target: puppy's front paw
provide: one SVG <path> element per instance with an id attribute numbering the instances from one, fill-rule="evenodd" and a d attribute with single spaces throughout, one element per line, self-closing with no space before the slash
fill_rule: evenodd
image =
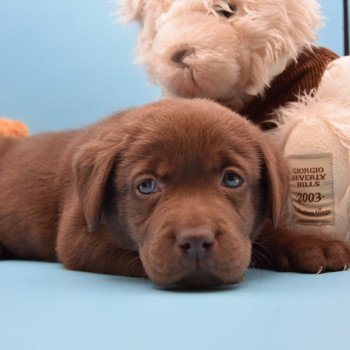
<path id="1" fill-rule="evenodd" d="M 280 271 L 288 271 L 312 273 L 320 273 L 328 271 L 337 271 L 349 269 L 350 264 L 350 249 L 347 243 L 336 240 L 329 240 L 306 236 L 302 236 L 279 245 L 279 249 L 276 249 L 273 258 L 273 267 Z"/>
<path id="2" fill-rule="evenodd" d="M 350 246 L 343 241 L 318 237 L 316 236 L 293 232 L 282 227 L 273 228 L 271 223 L 267 222 L 257 239 L 253 244 L 252 263 L 253 266 L 281 271 L 301 272 L 312 273 L 320 273 L 328 271 L 339 271 L 348 269 L 350 266 Z"/>

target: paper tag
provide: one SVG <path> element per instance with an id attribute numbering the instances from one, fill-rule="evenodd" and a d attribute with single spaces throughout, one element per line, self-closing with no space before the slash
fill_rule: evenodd
<path id="1" fill-rule="evenodd" d="M 334 202 L 333 180 L 332 163 L 332 154 L 316 154 L 314 155 L 308 155 L 292 156 L 288 157 L 290 173 L 290 181 L 292 201 L 294 210 L 294 219 L 297 223 L 305 225 L 335 225 Z"/>

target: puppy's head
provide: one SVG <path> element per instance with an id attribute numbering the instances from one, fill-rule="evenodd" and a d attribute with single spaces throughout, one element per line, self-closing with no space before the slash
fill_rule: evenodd
<path id="1" fill-rule="evenodd" d="M 321 18 L 317 2 L 312 0 L 158 0 L 119 0 L 123 4 L 124 14 L 129 20 L 136 19 L 141 23 L 137 54 L 137 60 L 146 67 L 154 81 L 162 86 L 167 94 L 185 97 L 205 97 L 224 102 L 238 110 L 243 106 L 246 95 L 256 95 L 262 92 L 276 74 L 283 70 L 288 61 L 296 57 L 301 48 L 308 47 L 315 41 Z"/>
<path id="2" fill-rule="evenodd" d="M 88 226 L 92 232 L 101 224 L 113 235 L 117 243 L 124 248 L 138 250 L 146 272 L 153 281 L 163 285 L 180 284 L 196 286 L 213 285 L 237 282 L 243 275 L 250 261 L 251 244 L 265 218 L 269 216 L 277 222 L 287 187 L 283 162 L 267 143 L 259 129 L 229 110 L 210 101 L 173 99 L 156 103 L 130 111 L 119 117 L 112 118 L 101 124 L 95 136 L 77 152 L 74 164 L 78 190 Z"/>

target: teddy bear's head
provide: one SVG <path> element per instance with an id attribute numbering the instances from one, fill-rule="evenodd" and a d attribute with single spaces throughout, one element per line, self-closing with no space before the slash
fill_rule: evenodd
<path id="1" fill-rule="evenodd" d="M 246 97 L 262 93 L 273 77 L 282 72 L 289 60 L 295 59 L 301 48 L 310 47 L 315 40 L 317 31 L 321 22 L 319 6 L 315 0 L 138 0 L 121 0 L 123 17 L 129 20 L 137 20 L 141 24 L 137 52 L 137 61 L 145 65 L 154 82 L 161 85 L 167 95 L 176 95 L 186 97 L 206 97 L 222 101 L 229 101 L 231 106 L 239 110 Z"/>

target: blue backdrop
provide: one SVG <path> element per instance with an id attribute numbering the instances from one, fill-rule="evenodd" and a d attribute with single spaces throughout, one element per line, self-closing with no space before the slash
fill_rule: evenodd
<path id="1" fill-rule="evenodd" d="M 152 101 L 160 96 L 159 88 L 149 85 L 142 69 L 132 63 L 137 29 L 136 25 L 125 26 L 115 23 L 115 19 L 111 14 L 115 9 L 115 4 L 100 0 L 62 0 L 58 1 L 36 0 L 0 0 L 0 114 L 21 120 L 28 124 L 32 133 L 43 131 L 77 127 L 94 121 L 116 110 Z M 320 33 L 320 43 L 342 54 L 342 29 L 341 0 L 322 0 L 322 4 L 329 21 L 327 25 Z"/>

